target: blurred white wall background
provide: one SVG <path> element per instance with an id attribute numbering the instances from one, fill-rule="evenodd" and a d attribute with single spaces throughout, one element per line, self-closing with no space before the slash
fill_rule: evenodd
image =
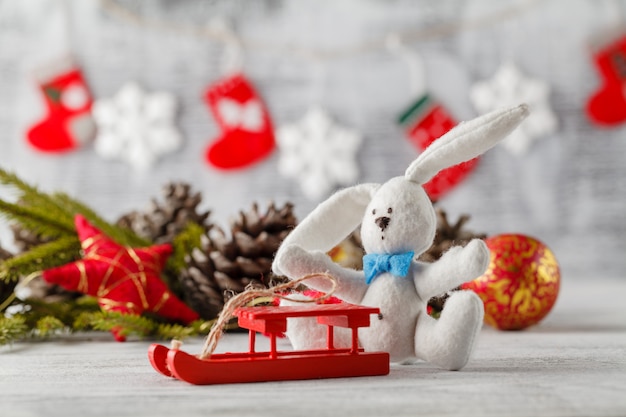
<path id="1" fill-rule="evenodd" d="M 213 219 L 220 224 L 255 201 L 293 201 L 300 219 L 318 203 L 305 198 L 297 184 L 277 174 L 278 153 L 251 168 L 230 173 L 219 172 L 205 163 L 202 154 L 220 131 L 201 96 L 210 83 L 220 79 L 224 45 L 203 36 L 190 34 L 187 29 L 206 27 L 214 17 L 228 19 L 243 40 L 267 46 L 244 49 L 244 70 L 268 105 L 276 127 L 300 119 L 312 105 L 321 105 L 342 125 L 361 131 L 365 140 L 358 156 L 362 182 L 380 182 L 400 174 L 417 154 L 395 119 L 413 97 L 410 92 L 407 65 L 401 58 L 380 47 L 320 60 L 295 53 L 321 49 L 339 51 L 372 41 L 375 45 L 393 32 L 417 34 L 405 44 L 420 54 L 425 62 L 427 86 L 459 121 L 477 116 L 469 100 L 469 88 L 474 83 L 491 77 L 503 61 L 513 61 L 526 75 L 546 81 L 551 87 L 550 102 L 560 122 L 558 131 L 537 141 L 525 156 L 515 156 L 500 146 L 487 153 L 473 176 L 438 202 L 454 219 L 463 212 L 473 216 L 468 228 L 490 234 L 517 232 L 535 236 L 552 248 L 561 264 L 564 278 L 592 279 L 599 276 L 623 278 L 626 267 L 626 124 L 610 129 L 593 126 L 584 115 L 584 104 L 600 83 L 589 45 L 626 16 L 626 2 L 611 0 L 484 1 L 480 0 L 439 1 L 327 0 L 200 1 L 140 1 L 120 0 L 116 3 L 142 18 L 143 23 L 129 21 L 107 11 L 98 0 L 0 0 L 0 165 L 47 190 L 61 190 L 77 196 L 112 221 L 126 211 L 146 208 L 151 197 L 158 196 L 162 185 L 175 179 L 189 182 L 204 195 L 203 207 L 213 209 Z M 164 90 L 175 94 L 180 104 L 177 122 L 186 140 L 182 150 L 163 159 L 147 174 L 137 174 L 127 164 L 102 160 L 90 146 L 64 155 L 45 155 L 34 150 L 25 142 L 25 129 L 43 116 L 44 108 L 31 72 L 68 50 L 76 57 L 95 97 L 110 97 L 127 81 L 136 81 L 149 91 Z M 9 246 L 10 233 L 2 231 L 2 246 Z M 164 27 L 151 26 L 152 21 L 166 23 Z"/>

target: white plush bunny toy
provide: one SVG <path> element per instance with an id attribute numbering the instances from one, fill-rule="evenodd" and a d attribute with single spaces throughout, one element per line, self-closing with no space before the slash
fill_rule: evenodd
<path id="1" fill-rule="evenodd" d="M 371 326 L 360 330 L 359 342 L 366 351 L 388 351 L 392 361 L 406 363 L 420 358 L 449 370 L 458 370 L 466 365 L 481 327 L 484 313 L 482 301 L 471 291 L 452 292 L 438 320 L 426 314 L 426 305 L 430 298 L 444 293 L 483 274 L 490 260 L 490 254 L 484 242 L 476 238 L 464 247 L 453 247 L 435 263 L 424 264 L 414 260 L 431 246 L 436 232 L 436 217 L 434 209 L 422 186 L 441 170 L 476 157 L 491 148 L 510 133 L 528 114 L 527 105 L 512 108 L 495 111 L 459 125 L 437 140 L 412 162 L 403 176 L 394 178 L 383 184 L 363 184 L 341 190 L 322 203 L 289 234 L 277 252 L 273 265 L 274 272 L 295 279 L 314 273 L 329 273 L 337 279 L 338 284 L 334 295 L 346 302 L 380 308 L 381 315 L 372 318 Z M 363 271 L 344 268 L 333 262 L 326 253 L 352 232 L 361 223 L 361 238 L 366 252 Z M 327 329 L 313 319 L 289 319 L 287 335 L 295 349 L 323 348 Z M 306 285 L 318 291 L 330 291 L 329 281 L 320 277 L 307 280 Z M 335 344 L 349 346 L 347 335 L 336 329 Z"/>

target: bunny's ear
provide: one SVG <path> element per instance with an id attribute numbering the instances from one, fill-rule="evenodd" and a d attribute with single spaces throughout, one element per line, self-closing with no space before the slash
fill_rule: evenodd
<path id="1" fill-rule="evenodd" d="M 371 183 L 367 183 L 344 189 L 339 191 L 317 206 L 285 239 L 276 253 L 273 268 L 276 273 L 281 273 L 276 270 L 282 253 L 282 249 L 292 245 L 297 245 L 308 251 L 318 250 L 326 252 L 331 249 L 352 233 L 361 222 L 366 208 L 371 200 L 373 195 L 380 185 Z"/>
<path id="2" fill-rule="evenodd" d="M 426 183 L 441 170 L 469 160 L 480 155 L 490 149 L 514 130 L 529 113 L 528 107 L 525 103 L 515 107 L 494 111 L 469 121 L 460 124 L 441 137 L 420 154 L 413 162 L 405 172 L 405 179 L 421 184 Z"/>

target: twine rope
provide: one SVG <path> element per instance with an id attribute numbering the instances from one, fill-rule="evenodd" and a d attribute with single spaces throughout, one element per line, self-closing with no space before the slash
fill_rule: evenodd
<path id="1" fill-rule="evenodd" d="M 422 29 L 397 32 L 397 34 L 402 41 L 411 42 L 447 37 L 461 32 L 465 32 L 491 26 L 520 15 L 544 0 L 524 0 L 510 6 L 470 20 L 463 20 L 440 24 Z M 125 7 L 115 0 L 100 0 L 102 8 L 109 14 L 118 19 L 143 27 L 191 36 L 206 38 L 229 45 L 233 44 L 235 35 L 206 26 L 194 26 L 143 17 L 139 14 Z M 287 44 L 268 43 L 255 40 L 238 38 L 237 41 L 243 49 L 270 50 L 297 55 L 314 60 L 329 60 L 387 49 L 387 38 L 372 40 L 346 47 L 333 49 L 310 48 Z"/>
<path id="2" fill-rule="evenodd" d="M 201 359 L 207 359 L 213 354 L 228 322 L 233 316 L 236 309 L 248 305 L 257 299 L 263 297 L 274 297 L 289 301 L 303 303 L 312 303 L 325 300 L 332 296 L 337 287 L 337 280 L 331 275 L 327 273 L 314 273 L 302 277 L 273 287 L 268 289 L 249 289 L 229 299 L 220 313 L 217 320 L 207 336 L 201 352 L 198 356 Z M 287 291 L 295 288 L 302 282 L 315 277 L 327 279 L 331 284 L 331 289 L 322 296 L 310 299 L 296 299 L 281 294 Z M 172 340 L 172 349 L 178 349 L 180 346 L 180 341 Z"/>

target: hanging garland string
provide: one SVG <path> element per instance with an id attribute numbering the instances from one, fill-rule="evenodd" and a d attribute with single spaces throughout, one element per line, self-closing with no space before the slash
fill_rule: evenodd
<path id="1" fill-rule="evenodd" d="M 219 27 L 203 26 L 193 26 L 144 17 L 120 4 L 115 0 L 100 0 L 102 8 L 110 15 L 118 19 L 143 27 L 172 32 L 190 36 L 206 38 L 229 45 L 237 43 L 244 49 L 270 50 L 297 55 L 314 60 L 330 60 L 387 49 L 387 38 L 371 40 L 350 46 L 332 49 L 303 47 L 295 45 L 268 43 L 255 40 L 238 38 L 233 32 Z M 466 32 L 494 25 L 521 15 L 545 0 L 525 0 L 518 3 L 474 19 L 455 21 L 415 30 L 396 31 L 397 35 L 402 41 L 409 42 L 422 41 L 450 36 L 462 32 Z"/>

